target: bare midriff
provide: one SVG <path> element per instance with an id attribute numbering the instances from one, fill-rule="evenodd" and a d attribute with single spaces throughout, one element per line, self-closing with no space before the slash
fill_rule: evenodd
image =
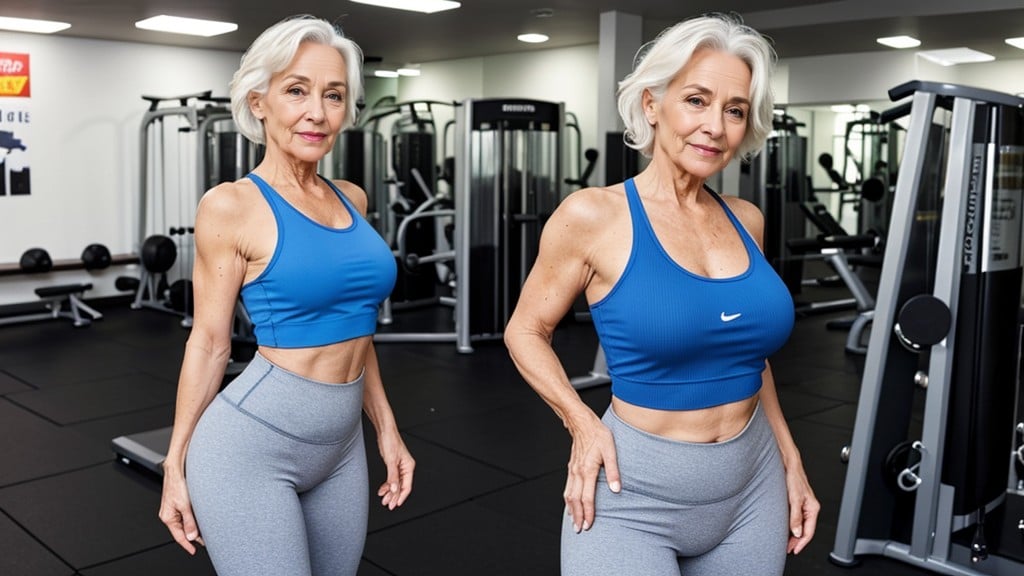
<path id="1" fill-rule="evenodd" d="M 267 360 L 280 368 L 317 382 L 326 383 L 343 384 L 353 382 L 361 375 L 372 336 L 366 336 L 345 341 L 318 347 L 287 349 L 259 346 L 259 353 Z"/>
<path id="2" fill-rule="evenodd" d="M 667 410 L 647 408 L 628 403 L 616 397 L 612 397 L 612 406 L 615 413 L 621 420 L 634 427 L 654 435 L 677 441 L 696 443 L 711 443 L 725 441 L 738 435 L 746 426 L 755 411 L 758 401 L 758 395 L 746 399 L 709 408 L 690 410 Z"/>

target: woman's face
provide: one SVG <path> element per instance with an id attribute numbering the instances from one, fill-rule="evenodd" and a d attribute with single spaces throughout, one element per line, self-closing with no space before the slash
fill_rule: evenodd
<path id="1" fill-rule="evenodd" d="M 301 44 L 288 67 L 272 76 L 265 94 L 251 94 L 250 101 L 253 113 L 263 121 L 268 149 L 275 147 L 299 161 L 317 162 L 331 149 L 345 118 L 348 105 L 347 66 L 341 54 L 333 47 L 321 44 L 306 42 Z"/>
<path id="2" fill-rule="evenodd" d="M 655 128 L 654 157 L 664 155 L 686 174 L 705 179 L 725 168 L 742 142 L 747 128 L 750 105 L 751 70 L 739 57 L 711 49 L 702 49 L 697 51 L 668 85 L 660 101 L 655 101 L 649 92 L 644 93 L 645 115 Z"/>

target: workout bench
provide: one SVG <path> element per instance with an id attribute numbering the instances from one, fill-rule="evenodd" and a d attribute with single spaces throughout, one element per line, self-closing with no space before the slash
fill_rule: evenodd
<path id="1" fill-rule="evenodd" d="M 82 301 L 83 294 L 93 287 L 91 283 L 80 282 L 35 288 L 34 292 L 48 311 L 44 312 L 32 312 L 0 317 L 0 325 L 12 324 L 63 318 L 70 319 L 74 327 L 82 327 L 89 326 L 93 320 L 102 319 L 102 314 Z M 22 256 L 17 266 L 5 266 L 0 269 L 0 275 L 17 274 L 35 274 L 44 273 L 59 269 L 83 268 L 87 270 L 94 270 L 108 267 L 114 261 L 106 248 L 98 244 L 92 244 L 85 249 L 79 262 L 75 265 L 65 262 L 58 268 L 45 250 L 40 248 L 28 249 Z"/>

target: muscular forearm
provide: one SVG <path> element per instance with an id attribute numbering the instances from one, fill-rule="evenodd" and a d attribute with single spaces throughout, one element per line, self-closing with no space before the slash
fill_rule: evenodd
<path id="1" fill-rule="evenodd" d="M 190 338 L 186 345 L 178 387 L 173 430 L 167 455 L 163 465 L 165 472 L 183 471 L 185 454 L 193 431 L 200 417 L 219 390 L 230 354 L 230 348 L 225 346 L 214 346 L 199 343 Z"/>
<path id="2" fill-rule="evenodd" d="M 526 331 L 510 324 L 505 333 L 505 341 L 515 366 L 526 381 L 555 412 L 569 431 L 574 433 L 577 428 L 593 421 L 597 418 L 593 411 L 580 399 L 579 395 L 573 387 L 562 365 L 550 344 L 550 338 L 542 334 Z"/>

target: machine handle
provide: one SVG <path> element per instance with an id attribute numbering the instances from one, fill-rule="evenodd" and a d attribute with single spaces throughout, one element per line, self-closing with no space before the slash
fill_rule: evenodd
<path id="1" fill-rule="evenodd" d="M 1021 467 L 1024 467 L 1024 422 L 1020 422 L 1016 425 L 1015 429 L 1018 446 L 1013 452 L 1017 460 L 1017 464 Z M 1023 476 L 1020 480 L 1024 480 Z"/>
<path id="2" fill-rule="evenodd" d="M 903 469 L 897 476 L 897 486 L 902 490 L 909 492 L 913 492 L 919 487 L 922 482 L 921 478 L 917 473 L 920 467 L 920 461 Z M 920 441 L 916 441 L 912 444 L 911 449 L 923 452 L 923 445 Z"/>

